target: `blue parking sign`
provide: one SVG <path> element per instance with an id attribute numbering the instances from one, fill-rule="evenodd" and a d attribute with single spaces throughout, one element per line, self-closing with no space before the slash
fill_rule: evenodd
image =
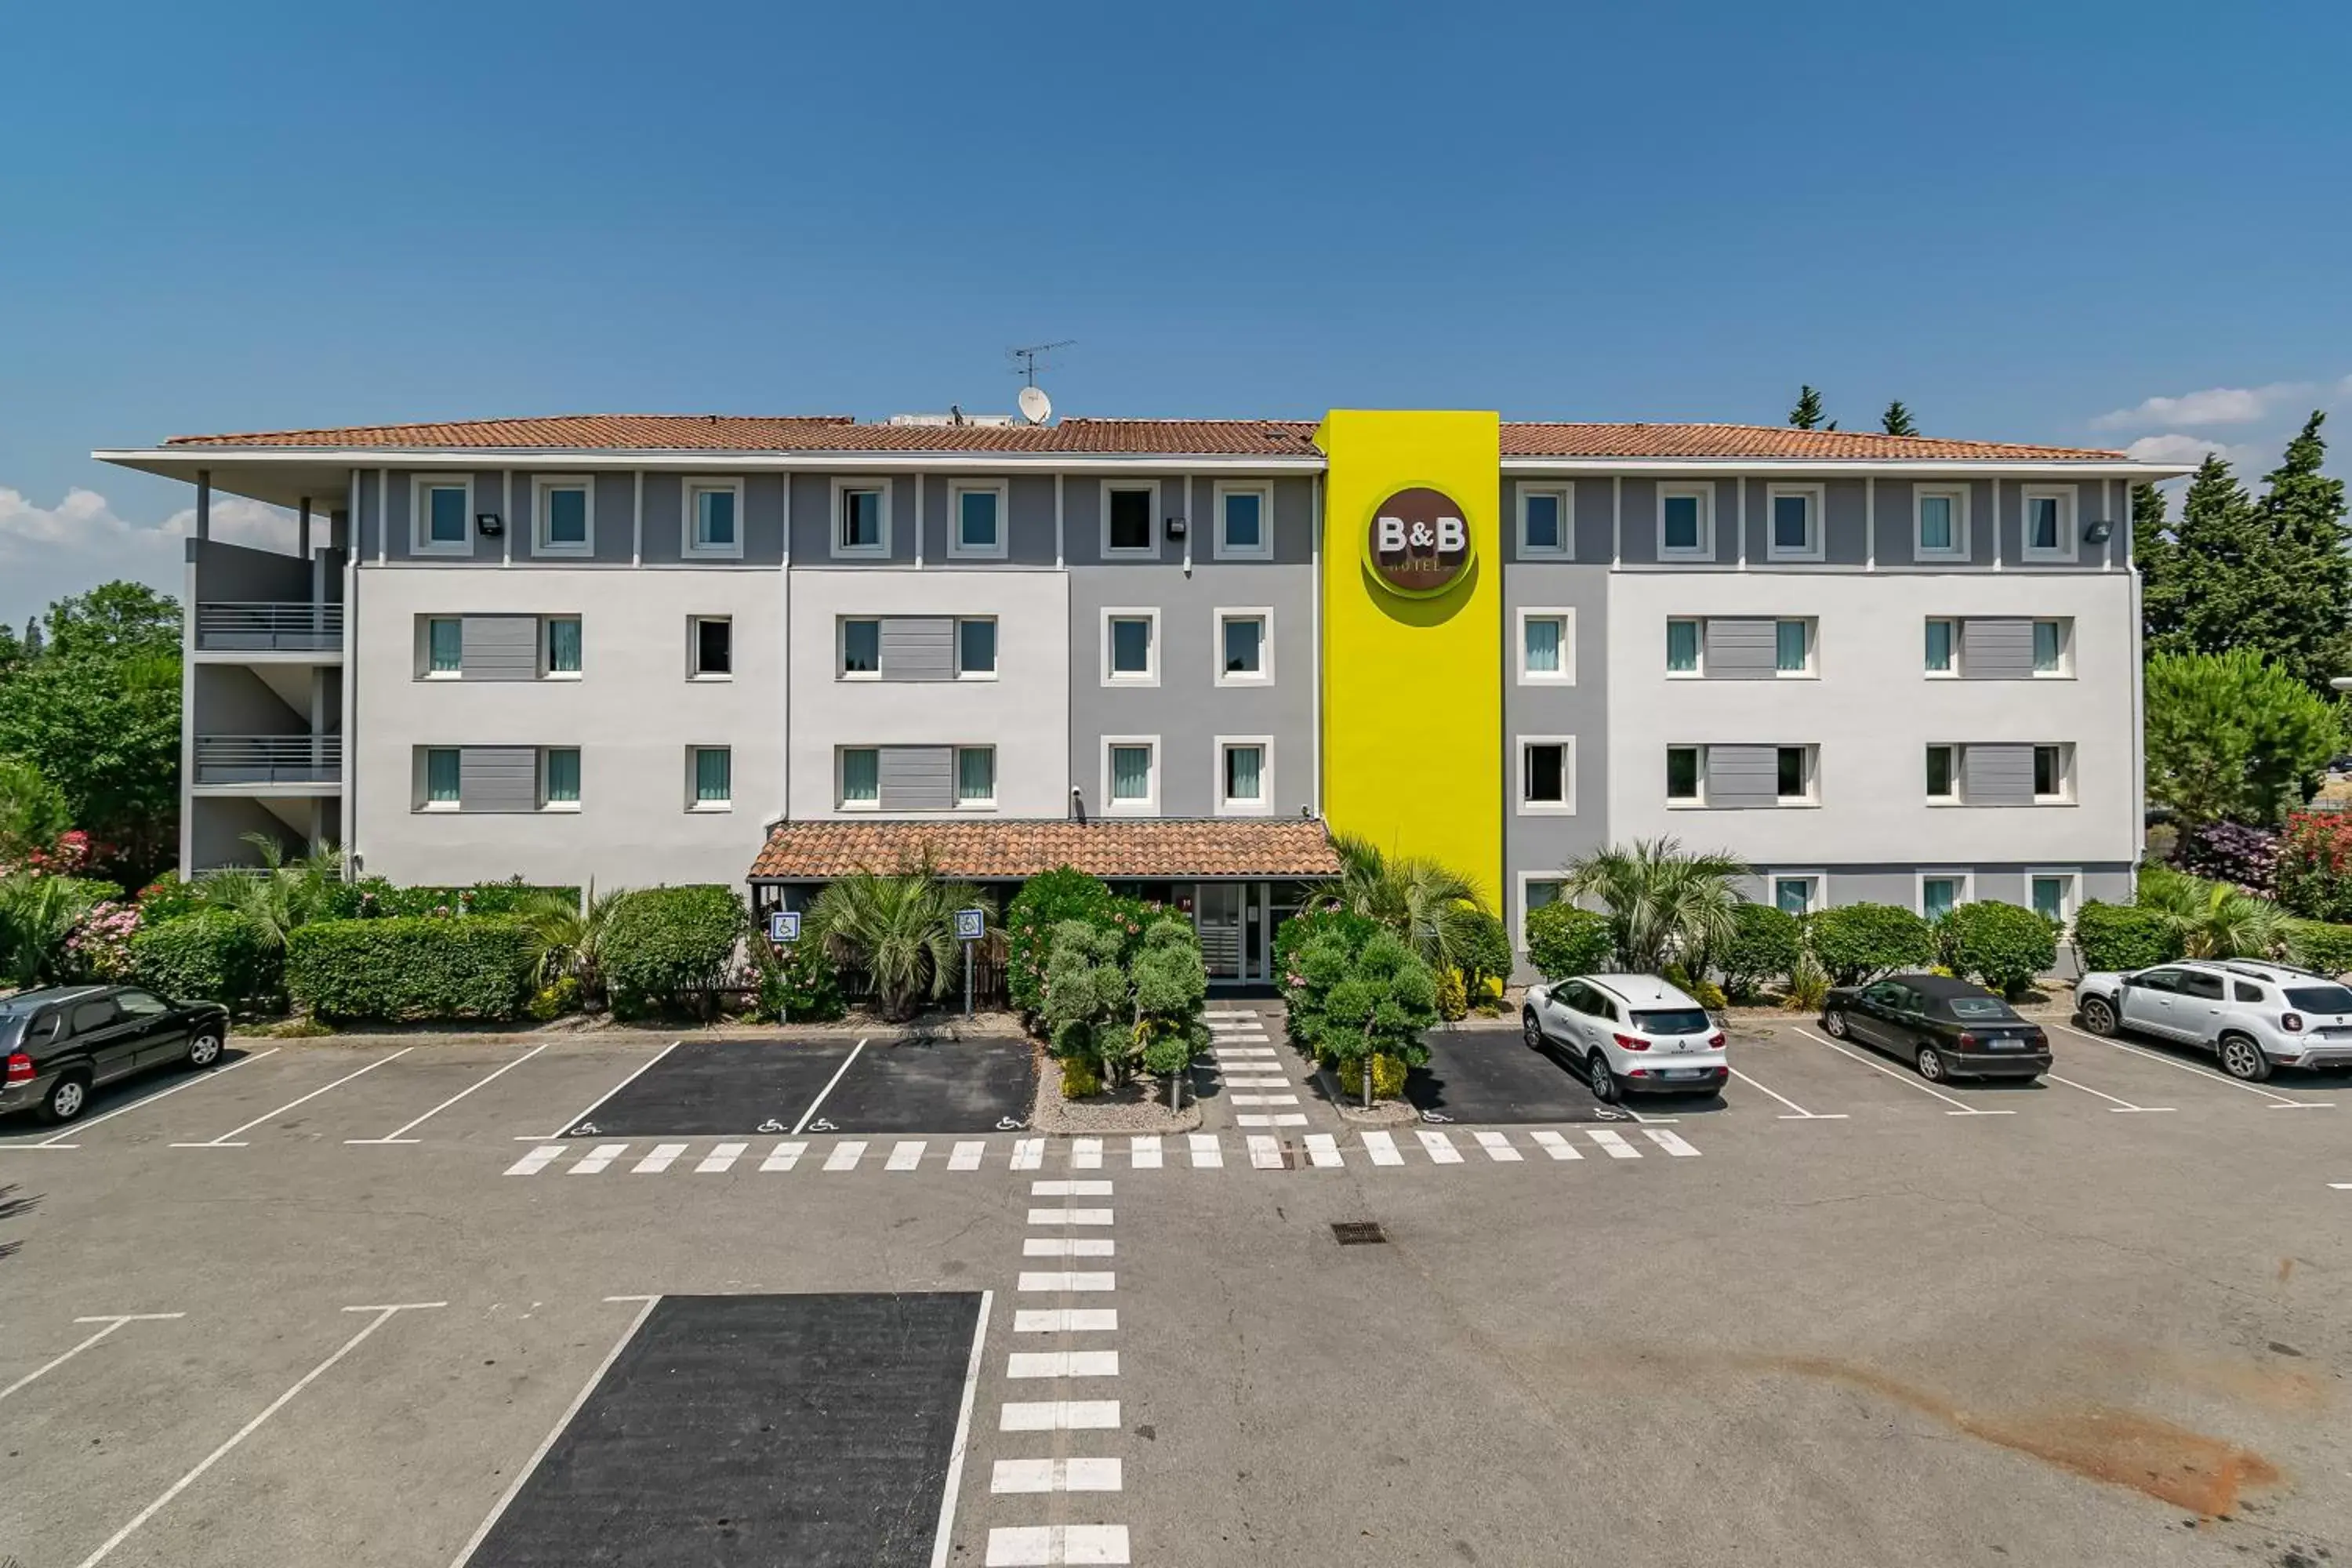
<path id="1" fill-rule="evenodd" d="M 796 942 L 800 934 L 801 917 L 800 912 L 779 910 L 772 912 L 769 918 L 768 933 L 772 942 L 781 944 Z"/>
<path id="2" fill-rule="evenodd" d="M 984 936 L 987 912 L 980 907 L 957 910 L 955 916 L 956 937 L 964 941 L 975 941 Z"/>

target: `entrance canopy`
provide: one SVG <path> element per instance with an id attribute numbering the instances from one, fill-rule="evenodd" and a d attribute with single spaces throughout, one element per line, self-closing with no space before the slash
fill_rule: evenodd
<path id="1" fill-rule="evenodd" d="M 977 881 L 1019 880 L 1066 865 L 1108 880 L 1303 879 L 1336 878 L 1341 868 L 1323 823 L 1316 819 L 1154 819 L 1018 821 L 855 820 L 789 821 L 777 826 L 749 872 L 752 885 L 819 882 L 858 871 L 889 872 L 928 858 L 939 875 Z"/>

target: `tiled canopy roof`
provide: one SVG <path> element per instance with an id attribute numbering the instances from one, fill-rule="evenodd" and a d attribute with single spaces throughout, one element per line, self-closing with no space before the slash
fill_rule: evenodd
<path id="1" fill-rule="evenodd" d="M 1066 419 L 1054 426 L 902 426 L 857 423 L 845 416 L 578 416 L 296 430 L 173 437 L 168 447 L 312 448 L 771 452 L 947 452 L 1123 455 L 1317 457 L 1312 422 L 1228 419 Z M 1500 430 L 1504 458 L 1881 460 L 1931 459 L 2110 460 L 2125 456 L 2116 451 L 1724 424 L 1504 423 Z"/>
<path id="2" fill-rule="evenodd" d="M 823 880 L 860 870 L 887 872 L 928 858 L 940 875 L 982 879 L 1024 879 L 1065 865 L 1106 879 L 1222 877 L 1318 878 L 1337 876 L 1340 866 L 1321 822 L 1309 819 L 1125 820 L 1121 821 L 808 821 L 780 824 L 749 872 L 753 881 Z"/>

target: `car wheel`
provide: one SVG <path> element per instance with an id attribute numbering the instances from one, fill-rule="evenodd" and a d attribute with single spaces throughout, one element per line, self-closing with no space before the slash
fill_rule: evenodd
<path id="1" fill-rule="evenodd" d="M 1611 1068 L 1604 1053 L 1596 1047 L 1588 1057 L 1585 1065 L 1587 1080 L 1594 1098 L 1604 1103 L 1615 1103 L 1622 1098 L 1623 1090 L 1622 1084 Z"/>
<path id="2" fill-rule="evenodd" d="M 2084 1030 L 2095 1036 L 2105 1037 L 2115 1035 L 2117 1027 L 2117 1019 L 2113 1006 L 2105 999 L 2095 996 L 2084 999 L 2079 1009 Z"/>
<path id="3" fill-rule="evenodd" d="M 1545 1037 L 1535 1011 L 1531 1007 L 1523 1009 L 1522 1021 L 1523 1042 L 1531 1049 L 1541 1050 L 1545 1045 Z"/>
<path id="4" fill-rule="evenodd" d="M 1916 1060 L 1916 1069 L 1924 1080 L 1938 1083 L 1946 1081 L 1949 1076 L 1948 1068 L 1941 1055 L 1934 1047 L 1922 1046 L 1918 1050 Z"/>
<path id="5" fill-rule="evenodd" d="M 199 1030 L 191 1040 L 184 1059 L 190 1068 L 200 1069 L 211 1068 L 219 1061 L 222 1052 L 222 1042 L 218 1034 L 209 1030 Z"/>
<path id="6" fill-rule="evenodd" d="M 1847 1038 L 1849 1030 L 1844 1013 L 1841 1010 L 1825 1011 L 1822 1019 L 1822 1027 L 1832 1037 L 1842 1040 Z"/>
<path id="7" fill-rule="evenodd" d="M 67 1074 L 54 1082 L 39 1107 L 40 1119 L 51 1124 L 69 1122 L 82 1115 L 89 1104 L 89 1084 L 84 1077 Z"/>
<path id="8" fill-rule="evenodd" d="M 2262 1082 L 2271 1076 L 2271 1062 L 2258 1044 L 2245 1036 L 2233 1034 L 2223 1037 L 2219 1044 L 2219 1061 L 2223 1070 L 2231 1077 L 2246 1082 Z"/>

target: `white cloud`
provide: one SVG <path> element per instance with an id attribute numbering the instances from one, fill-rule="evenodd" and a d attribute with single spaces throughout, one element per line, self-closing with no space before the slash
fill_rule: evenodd
<path id="1" fill-rule="evenodd" d="M 0 485 L 0 622 L 15 626 L 57 599 L 116 578 L 142 581 L 175 595 L 183 589 L 184 541 L 194 532 L 194 509 L 185 508 L 154 523 L 138 522 L 117 515 L 102 494 L 78 487 L 53 508 L 39 507 L 18 490 Z M 242 498 L 215 495 L 212 510 L 212 536 L 226 542 L 291 552 L 296 544 L 294 519 L 288 511 Z"/>
<path id="2" fill-rule="evenodd" d="M 2198 464 L 2209 454 L 2217 454 L 2241 469 L 2260 457 L 2263 450 L 2258 444 L 2231 445 L 2195 435 L 2177 433 L 2145 437 L 2133 441 L 2126 449 L 2126 455 L 2136 459 Z"/>
<path id="3" fill-rule="evenodd" d="M 2263 419 L 2284 404 L 2300 399 L 2340 395 L 2352 388 L 2352 376 L 2334 384 L 2277 383 L 2252 388 L 2213 387 L 2173 396 L 2151 396 L 2135 407 L 2112 411 L 2091 421 L 2096 428 L 2116 428 L 2136 426 L 2176 429 L 2200 425 L 2252 423 Z"/>

